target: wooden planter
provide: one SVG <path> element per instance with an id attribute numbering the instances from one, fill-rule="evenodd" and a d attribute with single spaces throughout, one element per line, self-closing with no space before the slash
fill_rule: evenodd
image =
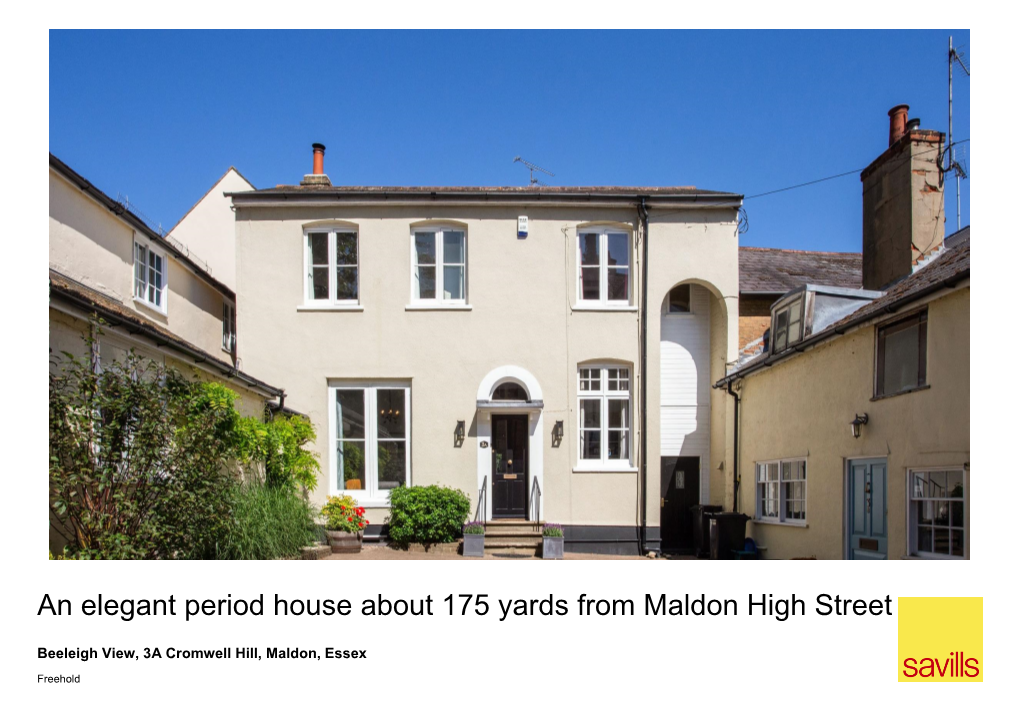
<path id="1" fill-rule="evenodd" d="M 362 547 L 363 535 L 363 531 L 351 532 L 327 530 L 327 534 L 331 550 L 333 554 L 356 553 L 360 553 Z"/>
<path id="2" fill-rule="evenodd" d="M 543 536 L 543 542 L 542 557 L 545 559 L 562 559 L 564 551 L 564 539 L 562 536 L 558 537 Z"/>
<path id="3" fill-rule="evenodd" d="M 462 555 L 466 557 L 484 557 L 484 534 L 465 534 L 463 537 L 463 548 Z"/>

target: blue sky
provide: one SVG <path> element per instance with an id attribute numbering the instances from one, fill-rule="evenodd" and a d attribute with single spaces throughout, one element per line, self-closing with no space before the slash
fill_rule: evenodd
<path id="1" fill-rule="evenodd" d="M 326 171 L 336 185 L 526 185 L 528 171 L 511 161 L 518 154 L 553 171 L 555 185 L 688 185 L 753 195 L 865 167 L 888 145 L 888 108 L 906 102 L 925 128 L 947 129 L 946 53 L 949 34 L 970 60 L 969 31 L 805 32 L 50 32 L 50 150 L 113 197 L 122 192 L 153 221 L 169 229 L 231 164 L 259 187 L 298 182 L 311 168 L 311 142 L 326 144 Z M 745 202 L 750 224 L 741 245 L 845 251 L 861 250 L 860 178 L 855 175 Z M 962 72 L 954 73 L 954 138 L 969 138 L 970 82 Z M 948 231 L 955 230 L 955 183 L 947 183 Z M 962 182 L 963 225 L 969 224 L 969 181 Z M 970 160 L 969 144 L 962 145 L 963 158 Z"/>

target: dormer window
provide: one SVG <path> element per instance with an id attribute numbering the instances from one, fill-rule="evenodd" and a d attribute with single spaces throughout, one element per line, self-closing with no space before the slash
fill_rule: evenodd
<path id="1" fill-rule="evenodd" d="M 803 312 L 804 306 L 803 295 L 801 294 L 774 308 L 772 312 L 771 345 L 773 354 L 782 352 L 802 339 L 804 323 Z"/>

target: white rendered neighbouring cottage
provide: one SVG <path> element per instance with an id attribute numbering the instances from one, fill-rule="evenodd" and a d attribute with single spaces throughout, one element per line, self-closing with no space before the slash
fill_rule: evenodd
<path id="1" fill-rule="evenodd" d="M 727 393 L 710 387 L 738 354 L 738 213 L 742 196 L 683 187 L 345 187 L 332 185 L 322 170 L 323 147 L 316 145 L 316 172 L 297 185 L 227 193 L 235 212 L 239 347 L 247 372 L 275 379 L 288 390 L 288 404 L 307 412 L 316 426 L 324 477 L 313 500 L 323 502 L 328 494 L 350 493 L 367 507 L 371 536 L 384 535 L 389 493 L 395 486 L 437 484 L 464 490 L 478 519 L 526 519 L 564 524 L 567 550 L 629 554 L 688 544 L 690 505 L 732 500 L 732 471 L 725 459 L 730 426 Z"/>

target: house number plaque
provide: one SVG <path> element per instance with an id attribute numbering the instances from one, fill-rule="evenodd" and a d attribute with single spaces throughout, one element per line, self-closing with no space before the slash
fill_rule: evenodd
<path id="1" fill-rule="evenodd" d="M 516 480 L 517 476 L 516 472 L 515 474 L 504 474 L 503 478 L 506 480 Z"/>
<path id="2" fill-rule="evenodd" d="M 487 448 L 489 445 L 487 441 L 481 441 L 480 443 L 480 447 L 483 448 Z"/>

